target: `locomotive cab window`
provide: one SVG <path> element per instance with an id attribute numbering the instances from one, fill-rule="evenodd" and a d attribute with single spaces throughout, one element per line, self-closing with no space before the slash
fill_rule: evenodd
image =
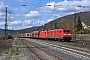
<path id="1" fill-rule="evenodd" d="M 62 30 L 65 32 L 70 32 L 70 30 Z"/>

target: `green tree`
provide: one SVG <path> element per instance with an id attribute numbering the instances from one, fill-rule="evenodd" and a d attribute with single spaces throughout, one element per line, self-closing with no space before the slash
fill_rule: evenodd
<path id="1" fill-rule="evenodd" d="M 81 22 L 81 18 L 79 17 L 77 21 L 77 23 L 76 27 L 77 31 L 79 31 L 83 29 L 82 23 Z"/>

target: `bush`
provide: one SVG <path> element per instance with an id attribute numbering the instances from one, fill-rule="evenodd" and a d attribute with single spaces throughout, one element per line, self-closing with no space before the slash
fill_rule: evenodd
<path id="1" fill-rule="evenodd" d="M 19 53 L 17 52 L 14 54 L 19 55 Z"/>
<path id="2" fill-rule="evenodd" d="M 13 39 L 13 36 L 9 35 L 8 34 L 8 39 Z"/>
<path id="3" fill-rule="evenodd" d="M 12 48 L 11 53 L 15 53 L 15 49 L 14 51 Z"/>
<path id="4" fill-rule="evenodd" d="M 8 54 L 8 51 L 6 51 L 5 54 Z"/>
<path id="5" fill-rule="evenodd" d="M 2 35 L 1 37 L 0 35 L 0 40 L 2 40 L 13 39 L 13 36 L 9 35 Z"/>
<path id="6" fill-rule="evenodd" d="M 1 52 L 0 55 L 1 56 L 2 56 Z"/>
<path id="7" fill-rule="evenodd" d="M 89 30 L 85 29 L 81 30 L 80 30 L 75 33 L 77 34 L 89 34 Z"/>
<path id="8" fill-rule="evenodd" d="M 83 34 L 84 32 L 84 30 L 80 30 L 75 33 L 77 34 Z"/>

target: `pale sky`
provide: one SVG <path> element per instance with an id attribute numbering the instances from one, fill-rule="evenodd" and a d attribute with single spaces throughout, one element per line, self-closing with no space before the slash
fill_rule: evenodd
<path id="1" fill-rule="evenodd" d="M 85 11 L 89 11 L 90 9 L 90 0 L 0 0 L 0 28 L 3 29 L 4 29 L 5 19 L 5 11 L 7 6 L 8 16 L 7 14 L 8 18 L 8 29 L 12 29 L 17 30 L 27 28 L 29 28 L 33 26 L 39 26 L 44 25 L 44 24 L 56 19 L 60 17 L 62 17 L 66 15 L 72 14 Z M 80 7 L 76 7 L 79 6 L 87 6 L 86 8 Z M 22 6 L 22 5 L 26 5 L 27 6 Z"/>

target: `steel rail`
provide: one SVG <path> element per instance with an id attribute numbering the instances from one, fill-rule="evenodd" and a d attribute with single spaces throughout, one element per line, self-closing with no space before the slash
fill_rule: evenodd
<path id="1" fill-rule="evenodd" d="M 59 57 L 54 54 L 49 52 L 44 49 L 33 44 L 29 42 L 25 41 L 23 42 L 35 55 L 41 60 L 45 60 L 42 56 L 38 55 L 36 51 L 35 53 L 35 50 L 30 47 L 29 46 L 30 43 L 32 45 L 36 47 L 33 48 L 41 49 L 40 50 L 45 52 L 45 53 L 50 55 L 58 59 L 59 60 L 63 60 L 63 59 Z"/>
<path id="2" fill-rule="evenodd" d="M 59 44 L 51 42 L 44 42 L 46 41 L 40 42 L 39 40 L 39 43 L 43 45 L 48 46 L 51 48 L 61 50 L 66 51 L 70 53 L 76 54 L 77 55 L 81 55 L 83 57 L 90 58 L 90 51 L 89 50 L 81 49 L 78 47 L 72 46 L 61 44 Z"/>

